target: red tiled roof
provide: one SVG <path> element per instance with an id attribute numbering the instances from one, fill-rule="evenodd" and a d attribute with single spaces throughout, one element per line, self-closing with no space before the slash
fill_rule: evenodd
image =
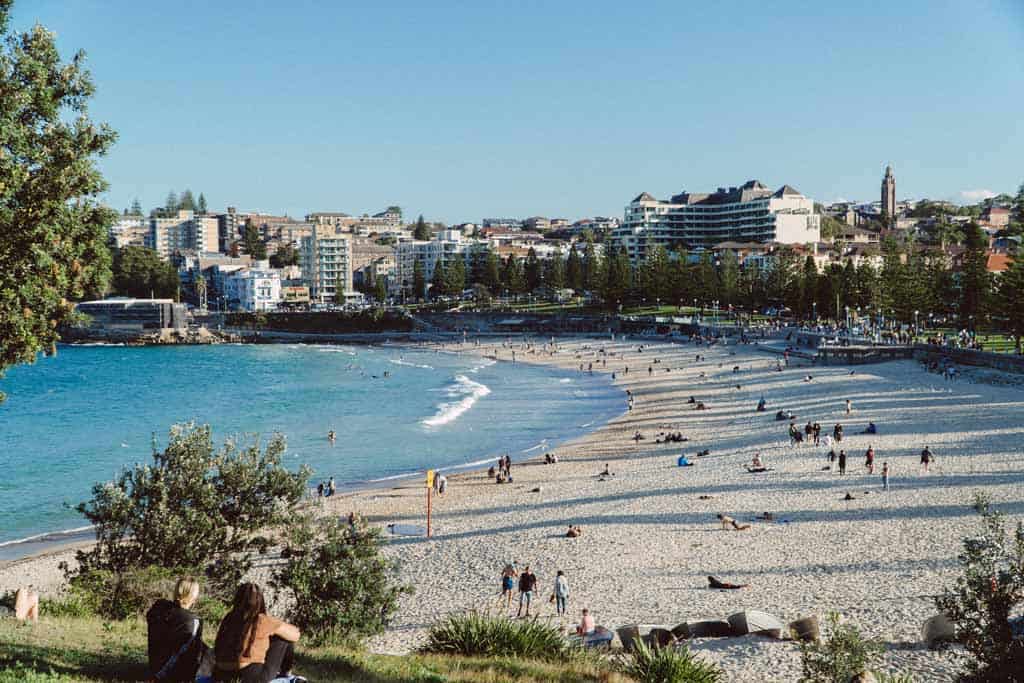
<path id="1" fill-rule="evenodd" d="M 1008 254 L 990 253 L 987 258 L 986 267 L 987 271 L 993 273 L 1000 273 L 1007 270 L 1012 260 Z"/>

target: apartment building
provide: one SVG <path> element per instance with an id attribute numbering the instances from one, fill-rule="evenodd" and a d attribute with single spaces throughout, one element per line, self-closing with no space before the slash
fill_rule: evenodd
<path id="1" fill-rule="evenodd" d="M 433 240 L 427 241 L 412 240 L 400 243 L 396 246 L 395 253 L 394 277 L 389 280 L 389 295 L 400 296 L 403 292 L 410 291 L 412 286 L 415 263 L 419 262 L 423 271 L 425 281 L 429 283 L 433 276 L 437 263 L 443 263 L 446 267 L 457 259 L 462 259 L 469 274 L 474 254 L 490 249 L 486 242 L 464 237 L 462 233 L 456 230 L 445 230 L 437 233 Z"/>
<path id="2" fill-rule="evenodd" d="M 309 287 L 312 301 L 320 303 L 331 303 L 335 301 L 339 284 L 343 287 L 343 293 L 352 293 L 352 236 L 344 226 L 314 223 L 311 233 L 301 239 L 300 257 L 303 279 Z"/>
<path id="3" fill-rule="evenodd" d="M 364 228 L 371 232 L 388 232 L 400 230 L 402 226 L 402 217 L 400 212 L 387 210 L 373 215 L 354 216 L 341 212 L 316 212 L 306 215 L 305 221 L 321 226 L 328 226 L 347 229 L 350 233 L 356 228 Z"/>
<path id="4" fill-rule="evenodd" d="M 219 249 L 219 223 L 217 217 L 204 215 L 195 215 L 193 211 L 179 210 L 175 217 L 150 218 L 145 245 L 157 251 L 161 258 L 167 260 L 172 254 L 185 252 L 200 253 L 217 253 Z"/>
<path id="5" fill-rule="evenodd" d="M 263 312 L 276 309 L 281 301 L 281 279 L 279 271 L 267 269 L 244 268 L 227 276 L 224 280 L 224 290 L 227 303 L 230 308 L 239 309 L 251 312 Z"/>
<path id="6" fill-rule="evenodd" d="M 145 246 L 149 229 L 148 220 L 141 216 L 122 216 L 109 228 L 109 235 L 110 243 L 118 249 L 130 246 Z"/>
<path id="7" fill-rule="evenodd" d="M 710 248 L 723 241 L 798 243 L 817 242 L 820 238 L 820 217 L 814 211 L 813 201 L 788 185 L 773 191 L 758 181 L 753 179 L 739 187 L 720 188 L 714 193 L 681 193 L 666 200 L 660 200 L 645 192 L 637 196 L 626 208 L 623 223 L 612 231 L 612 244 L 618 248 L 624 247 L 633 262 L 642 260 L 650 249 L 657 246 L 673 249 L 682 247 L 687 249 Z"/>

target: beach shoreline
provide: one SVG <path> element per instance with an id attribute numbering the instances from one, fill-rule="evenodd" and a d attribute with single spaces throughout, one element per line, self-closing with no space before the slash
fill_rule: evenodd
<path id="1" fill-rule="evenodd" d="M 635 623 L 672 625 L 697 618 L 721 618 L 745 609 L 764 610 L 787 622 L 836 610 L 866 634 L 887 642 L 882 670 L 910 672 L 922 680 L 952 680 L 956 665 L 954 654 L 928 651 L 919 644 L 921 623 L 936 611 L 931 599 L 955 578 L 960 539 L 977 529 L 977 515 L 969 508 L 973 491 L 983 491 L 1014 520 L 1024 515 L 1019 464 L 1013 446 L 1024 432 L 1017 417 L 1024 409 L 1022 388 L 966 379 L 950 384 L 911 360 L 852 367 L 815 367 L 800 361 L 776 371 L 777 357 L 753 346 L 717 344 L 711 347 L 644 339 L 557 339 L 558 352 L 542 355 L 543 340 L 529 350 L 515 337 L 516 362 L 615 372 L 615 386 L 634 395 L 634 408 L 553 449 L 559 464 L 544 465 L 542 450 L 529 460 L 513 460 L 514 484 L 497 485 L 480 469 L 449 477 L 449 493 L 434 500 L 433 537 L 391 535 L 384 552 L 399 563 L 399 580 L 415 587 L 416 595 L 405 597 L 389 630 L 367 643 L 372 652 L 405 653 L 420 645 L 429 626 L 448 615 L 474 609 L 504 613 L 496 604 L 500 568 L 512 560 L 533 566 L 541 581 L 540 598 L 556 569 L 565 570 L 571 585 L 569 620 L 558 621 L 546 603 L 535 605 L 542 619 L 568 626 L 584 605 L 607 627 Z M 729 681 L 790 681 L 799 678 L 799 651 L 793 643 L 748 637 L 692 640 L 692 649 L 725 668 Z M 322 514 L 342 517 L 356 511 L 373 526 L 424 525 L 424 484 L 413 482 L 339 495 L 324 502 Z M 826 448 L 789 446 L 785 423 L 773 419 L 778 409 L 793 409 L 800 425 L 813 418 L 830 434 L 833 422 L 844 422 L 852 465 L 845 478 L 827 469 Z M 440 343 L 424 347 L 512 359 L 506 340 L 479 344 Z M 893 467 L 891 491 L 882 492 L 877 472 L 869 476 L 860 461 L 869 444 Z M 932 474 L 919 473 L 916 454 L 926 442 L 939 458 Z M 754 527 L 746 532 L 724 531 L 713 516 L 720 511 Z M 52 557 L 19 563 L 20 576 L 47 574 Z M 708 590 L 706 575 L 752 586 L 738 591 Z M 654 443 L 659 431 L 681 432 L 690 441 L 671 444 Z M 772 471 L 749 475 L 745 465 L 759 452 Z M 582 538 L 564 538 L 569 523 L 583 526 Z M 18 573 L 0 568 L 0 585 L 9 586 Z M 878 435 L 858 434 L 869 420 L 879 424 Z M 768 401 L 767 413 L 754 413 L 760 396 Z M 680 452 L 696 465 L 675 467 Z M 252 578 L 266 582 L 270 572 L 265 566 Z M 852 398 L 853 414 L 844 414 L 845 398 Z M 694 411 L 691 395 L 709 408 Z M 775 516 L 771 523 L 757 519 L 767 510 Z M 615 477 L 597 476 L 606 463 Z"/>

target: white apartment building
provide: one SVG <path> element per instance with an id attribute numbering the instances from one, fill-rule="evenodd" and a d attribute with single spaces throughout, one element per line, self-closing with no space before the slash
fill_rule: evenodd
<path id="1" fill-rule="evenodd" d="M 281 280 L 279 271 L 269 270 L 243 268 L 224 278 L 225 296 L 229 307 L 252 312 L 263 312 L 276 309 L 281 300 Z"/>
<path id="2" fill-rule="evenodd" d="M 179 210 L 176 217 L 149 219 L 149 233 L 146 239 L 145 245 L 157 251 L 161 258 L 166 260 L 176 252 L 219 253 L 218 219 L 214 216 L 196 215 L 191 211 Z"/>
<path id="3" fill-rule="evenodd" d="M 471 271 L 473 256 L 480 251 L 489 250 L 487 242 L 465 238 L 459 230 L 445 230 L 437 233 L 433 240 L 427 241 L 412 240 L 398 243 L 395 250 L 394 277 L 389 280 L 389 295 L 400 296 L 403 291 L 410 291 L 413 284 L 413 275 L 416 261 L 421 264 L 425 281 L 428 285 L 433 277 L 436 264 L 440 261 L 446 267 L 456 259 L 462 259 L 466 268 L 467 276 Z"/>
<path id="4" fill-rule="evenodd" d="M 756 180 L 752 180 L 739 187 L 720 188 L 714 193 L 681 193 L 668 200 L 658 200 L 646 192 L 638 196 L 626 207 L 623 223 L 612 231 L 612 244 L 617 247 L 625 247 L 632 261 L 642 260 L 649 249 L 657 245 L 670 249 L 681 247 L 689 249 L 708 248 L 725 241 L 750 242 L 771 242 L 801 244 L 820 241 L 820 216 L 815 214 L 813 201 L 786 184 L 774 192 Z"/>
<path id="5" fill-rule="evenodd" d="M 614 230 L 620 227 L 621 222 L 618 218 L 597 216 L 593 218 L 584 218 L 577 221 L 572 224 L 565 229 L 568 234 L 575 237 L 580 235 L 589 230 L 595 235 L 599 236 L 603 234 Z"/>
<path id="6" fill-rule="evenodd" d="M 118 249 L 128 246 L 145 246 L 149 229 L 148 222 L 143 216 L 121 216 L 109 229 L 110 242 Z"/>
<path id="7" fill-rule="evenodd" d="M 314 224 L 310 235 L 302 237 L 300 255 L 303 279 L 310 288 L 310 294 L 312 302 L 327 303 L 334 303 L 339 282 L 343 287 L 343 293 L 352 293 L 352 236 L 344 227 L 317 223 L 311 220 Z"/>
<path id="8" fill-rule="evenodd" d="M 396 231 L 402 227 L 402 215 L 396 211 L 384 211 L 370 216 L 354 216 L 341 212 L 315 212 L 305 216 L 306 222 L 322 226 L 330 226 L 349 229 L 350 232 L 355 228 L 362 228 L 370 232 Z"/>

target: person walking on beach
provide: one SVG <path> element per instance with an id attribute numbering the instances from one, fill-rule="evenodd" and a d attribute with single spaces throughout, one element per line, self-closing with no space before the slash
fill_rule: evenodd
<path id="1" fill-rule="evenodd" d="M 512 564 L 507 564 L 504 569 L 501 576 L 501 594 L 499 598 L 499 605 L 503 597 L 505 600 L 506 609 L 510 609 L 513 590 L 515 583 L 515 579 L 517 576 L 517 572 Z"/>
<path id="2" fill-rule="evenodd" d="M 890 469 L 887 462 L 883 462 L 883 465 L 881 473 L 884 492 L 889 490 L 889 484 L 888 486 Z"/>
<path id="3" fill-rule="evenodd" d="M 846 399 L 845 410 L 846 414 L 849 415 L 852 413 L 852 403 L 850 399 Z"/>
<path id="4" fill-rule="evenodd" d="M 556 609 L 556 615 L 563 618 L 566 614 L 567 600 L 569 596 L 569 584 L 562 570 L 558 570 L 556 576 L 553 593 L 555 599 Z"/>
<path id="5" fill-rule="evenodd" d="M 921 453 L 920 461 L 923 473 L 927 474 L 929 470 L 929 465 L 934 459 L 933 455 L 927 446 L 925 446 Z"/>
<path id="6" fill-rule="evenodd" d="M 818 446 L 820 442 L 821 425 L 815 421 L 812 426 L 813 442 L 815 446 Z"/>
<path id="7" fill-rule="evenodd" d="M 843 428 L 841 424 L 837 423 L 834 427 L 833 432 L 833 438 L 837 443 L 842 441 L 843 432 Z"/>
<path id="8" fill-rule="evenodd" d="M 868 475 L 873 474 L 875 452 L 870 444 L 865 455 L 865 467 L 868 471 Z"/>
<path id="9" fill-rule="evenodd" d="M 327 497 L 334 496 L 336 492 L 336 484 L 333 476 L 329 478 L 327 490 Z"/>
<path id="10" fill-rule="evenodd" d="M 840 451 L 838 458 L 839 471 L 841 475 L 845 475 L 847 457 L 844 449 Z"/>
<path id="11" fill-rule="evenodd" d="M 525 603 L 526 612 L 525 616 L 530 617 L 530 606 L 537 580 L 537 576 L 530 571 L 530 567 L 528 564 L 519 576 L 519 608 L 517 612 L 517 617 L 522 616 L 523 608 Z"/>

